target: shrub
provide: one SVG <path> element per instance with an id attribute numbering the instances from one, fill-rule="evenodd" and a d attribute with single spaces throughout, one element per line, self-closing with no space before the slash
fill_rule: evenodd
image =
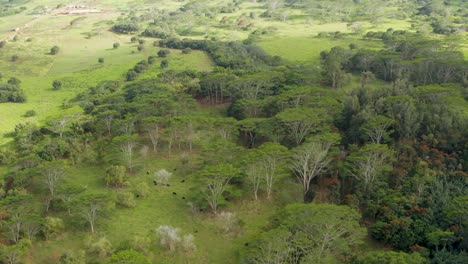
<path id="1" fill-rule="evenodd" d="M 168 183 L 172 176 L 172 173 L 171 173 L 164 169 L 158 170 L 160 171 L 155 172 L 154 177 L 156 181 L 162 184 L 168 184 Z"/>
<path id="2" fill-rule="evenodd" d="M 84 264 L 86 263 L 86 259 L 85 252 L 81 250 L 76 253 L 76 254 L 72 252 L 66 252 L 62 254 L 58 262 L 58 264 Z"/>
<path id="3" fill-rule="evenodd" d="M 106 173 L 105 181 L 107 186 L 120 187 L 123 185 L 125 176 L 126 169 L 125 166 L 119 165 L 114 165 L 107 168 Z"/>
<path id="4" fill-rule="evenodd" d="M 96 241 L 97 242 L 91 244 L 88 249 L 90 253 L 96 254 L 98 255 L 100 259 L 102 259 L 112 254 L 112 246 L 109 240 L 104 237 L 103 237 Z"/>
<path id="5" fill-rule="evenodd" d="M 129 208 L 133 208 L 136 206 L 136 202 L 132 193 L 128 192 L 121 192 L 117 194 L 116 199 L 116 203 L 121 206 Z"/>
<path id="6" fill-rule="evenodd" d="M 36 111 L 34 110 L 28 110 L 24 115 L 24 117 L 31 117 L 36 116 Z"/>
<path id="7" fill-rule="evenodd" d="M 141 252 L 147 253 L 149 250 L 151 244 L 151 240 L 149 237 L 143 236 L 136 236 L 132 239 L 131 243 L 131 247 L 135 250 Z"/>
<path id="8" fill-rule="evenodd" d="M 47 241 L 48 240 L 57 236 L 64 228 L 64 224 L 62 219 L 60 218 L 50 217 L 46 217 L 43 225 L 43 229 L 42 230 Z"/>
<path id="9" fill-rule="evenodd" d="M 14 62 L 18 60 L 19 58 L 19 56 L 15 54 L 16 55 L 14 55 L 11 57 L 11 61 Z"/>
<path id="10" fill-rule="evenodd" d="M 113 46 L 114 49 L 116 49 L 120 47 L 120 43 L 114 43 Z"/>
<path id="11" fill-rule="evenodd" d="M 50 54 L 55 55 L 60 51 L 60 47 L 56 46 L 53 46 L 50 50 Z"/>
<path id="12" fill-rule="evenodd" d="M 126 79 L 127 81 L 131 81 L 135 80 L 138 76 L 137 72 L 132 69 L 133 70 L 129 70 L 126 75 Z"/>
<path id="13" fill-rule="evenodd" d="M 183 49 L 182 50 L 182 54 L 188 54 L 192 52 L 193 51 L 189 48 L 185 48 Z"/>
<path id="14" fill-rule="evenodd" d="M 0 41 L 0 48 L 2 48 L 6 46 L 7 42 L 5 41 Z"/>
<path id="15" fill-rule="evenodd" d="M 138 196 L 143 198 L 147 196 L 149 193 L 149 185 L 143 181 L 136 186 L 136 190 L 135 191 Z"/>
<path id="16" fill-rule="evenodd" d="M 167 57 L 168 54 L 170 54 L 170 50 L 164 49 L 160 50 L 159 50 L 157 54 L 159 58 L 160 57 L 162 58 Z"/>
<path id="17" fill-rule="evenodd" d="M 99 58 L 98 59 L 99 64 L 100 63 L 104 63 L 104 59 L 105 58 L 101 57 Z"/>
<path id="18" fill-rule="evenodd" d="M 168 60 L 164 59 L 166 60 L 162 60 L 160 65 L 161 69 L 164 69 L 169 67 L 169 64 Z"/>
<path id="19" fill-rule="evenodd" d="M 139 38 L 138 43 L 141 45 L 145 44 L 146 41 L 144 39 L 140 39 Z"/>
<path id="20" fill-rule="evenodd" d="M 19 80 L 19 79 L 15 77 L 11 77 L 8 81 L 8 84 L 15 85 L 13 86 L 19 87 L 20 83 L 21 85 L 21 80 Z"/>
<path id="21" fill-rule="evenodd" d="M 184 250 L 186 253 L 190 253 L 196 251 L 196 246 L 194 242 L 194 236 L 191 234 L 187 234 L 189 235 L 185 235 L 182 240 L 182 246 Z"/>
<path id="22" fill-rule="evenodd" d="M 180 228 L 176 228 L 171 226 L 162 225 L 164 226 L 159 226 L 159 227 L 156 231 L 157 235 L 159 236 L 161 245 L 165 246 L 167 250 L 171 251 L 171 252 L 175 251 L 178 245 L 181 241 L 180 234 Z"/>
<path id="23" fill-rule="evenodd" d="M 62 82 L 58 80 L 54 80 L 52 84 L 53 88 L 53 90 L 60 90 L 62 87 Z"/>
<path id="24" fill-rule="evenodd" d="M 148 59 L 148 64 L 154 64 L 156 60 L 156 56 L 149 56 Z"/>
<path id="25" fill-rule="evenodd" d="M 137 264 L 135 263 L 142 264 L 151 264 L 151 262 L 142 254 L 136 251 L 132 250 L 122 250 L 124 251 L 120 251 L 112 256 L 112 257 L 105 262 L 105 264 Z"/>

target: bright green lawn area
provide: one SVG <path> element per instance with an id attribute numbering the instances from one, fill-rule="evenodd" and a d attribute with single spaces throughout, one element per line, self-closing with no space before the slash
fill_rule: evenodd
<path id="1" fill-rule="evenodd" d="M 346 48 L 351 43 L 357 44 L 358 47 L 375 48 L 383 47 L 379 41 L 369 40 L 364 40 L 360 38 L 352 37 L 345 37 L 341 39 L 320 38 L 299 36 L 293 37 L 282 37 L 270 36 L 272 37 L 267 37 L 261 40 L 256 44 L 262 47 L 265 51 L 271 55 L 278 55 L 291 62 L 295 62 L 319 64 L 320 52 L 324 50 L 329 50 L 335 46 L 341 46 Z"/>

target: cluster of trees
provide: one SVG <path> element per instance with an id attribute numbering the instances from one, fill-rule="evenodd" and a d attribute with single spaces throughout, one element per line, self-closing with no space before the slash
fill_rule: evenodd
<path id="1" fill-rule="evenodd" d="M 129 34 L 134 33 L 139 31 L 140 29 L 139 25 L 136 22 L 132 21 L 123 21 L 115 24 L 112 28 L 113 31 L 118 33 Z"/>
<path id="2" fill-rule="evenodd" d="M 18 14 L 26 10 L 27 8 L 24 6 L 19 6 L 28 2 L 26 1 L 28 0 L 9 0 L 7 1 L 2 1 L 0 2 L 2 5 L 0 9 L 0 17 L 3 17 Z"/>
<path id="3" fill-rule="evenodd" d="M 253 69 L 269 66 L 278 65 L 281 63 L 281 59 L 276 56 L 273 57 L 267 54 L 259 47 L 251 45 L 247 45 L 237 42 L 231 42 L 227 43 L 202 40 L 182 40 L 174 38 L 170 39 L 164 39 L 159 41 L 159 46 L 176 49 L 183 49 L 187 48 L 206 51 L 213 59 L 217 65 L 224 68 L 237 69 Z"/>
<path id="4" fill-rule="evenodd" d="M 361 73 L 365 73 L 361 82 L 363 86 L 371 79 L 375 77 L 388 82 L 394 82 L 398 80 L 406 80 L 410 81 L 416 85 L 422 85 L 452 83 L 460 83 L 463 85 L 468 85 L 467 78 L 468 74 L 467 65 L 462 53 L 458 50 L 451 47 L 447 47 L 448 43 L 444 43 L 439 41 L 430 40 L 418 34 L 408 32 L 399 30 L 394 30 L 390 28 L 385 32 L 368 32 L 366 36 L 369 38 L 375 38 L 382 39 L 387 47 L 379 51 L 374 51 L 363 49 L 356 49 L 348 50 L 341 47 L 335 47 L 329 51 L 322 51 L 321 56 L 323 61 L 325 81 L 333 87 L 338 88 L 350 81 L 348 72 Z"/>
<path id="5" fill-rule="evenodd" d="M 7 82 L 8 83 L 0 84 L 0 102 L 22 102 L 26 101 L 26 96 L 24 92 L 20 87 L 21 81 L 15 77 L 11 77 Z"/>

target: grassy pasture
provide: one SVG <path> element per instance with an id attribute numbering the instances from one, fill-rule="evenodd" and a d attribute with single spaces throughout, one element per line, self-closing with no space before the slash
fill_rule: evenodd
<path id="1" fill-rule="evenodd" d="M 374 49 L 382 47 L 381 42 L 374 40 L 366 40 L 355 37 L 345 37 L 338 39 L 324 38 L 320 38 L 313 36 L 293 36 L 281 38 L 282 37 L 270 36 L 263 38 L 255 44 L 260 46 L 268 53 L 272 55 L 278 55 L 290 62 L 309 63 L 318 65 L 320 60 L 320 52 L 324 50 L 328 50 L 332 47 L 337 46 L 348 47 L 352 42 L 360 47 L 365 47 L 370 49 Z"/>
<path id="2" fill-rule="evenodd" d="M 97 229 L 97 237 L 104 236 L 110 240 L 115 249 L 128 243 L 136 236 L 142 236 L 155 237 L 155 229 L 161 225 L 170 225 L 181 228 L 182 234 L 194 234 L 197 251 L 189 255 L 180 252 L 168 253 L 157 244 L 150 244 L 152 263 L 182 263 L 186 262 L 199 263 L 238 263 L 236 252 L 245 242 L 250 237 L 255 236 L 266 223 L 279 204 L 266 201 L 262 202 L 246 201 L 239 203 L 235 203 L 227 210 L 237 213 L 244 226 L 241 236 L 233 237 L 222 233 L 217 223 L 217 219 L 211 214 L 201 213 L 192 213 L 183 197 L 188 196 L 190 187 L 194 186 L 194 176 L 186 175 L 175 172 L 170 182 L 171 187 L 163 186 L 154 186 L 152 182 L 153 172 L 164 168 L 170 171 L 179 166 L 177 154 L 165 157 L 151 155 L 146 163 L 146 169 L 127 176 L 131 186 L 143 181 L 151 187 L 149 197 L 137 198 L 137 206 L 131 209 L 125 208 L 118 208 L 107 218 L 99 218 Z M 78 248 L 85 248 L 85 241 L 89 236 L 86 231 L 88 227 L 84 227 L 82 231 L 68 231 L 56 240 L 45 242 L 35 242 L 27 263 L 52 263 L 64 252 L 68 250 L 74 251 Z M 66 181 L 84 186 L 91 191 L 102 191 L 114 194 L 120 190 L 106 188 L 104 182 L 105 170 L 98 166 L 75 167 L 68 170 Z M 186 183 L 181 183 L 181 179 L 187 179 Z M 145 170 L 150 171 L 150 175 L 145 174 Z M 131 192 L 132 186 L 125 189 Z M 177 195 L 171 193 L 176 191 Z"/>

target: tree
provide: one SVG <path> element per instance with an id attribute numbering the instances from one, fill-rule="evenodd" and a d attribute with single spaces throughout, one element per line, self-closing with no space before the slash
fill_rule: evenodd
<path id="1" fill-rule="evenodd" d="M 281 229 L 274 229 L 264 233 L 258 238 L 251 243 L 249 243 L 248 249 L 243 252 L 242 256 L 245 262 L 249 264 L 261 264 L 284 263 L 295 263 L 290 261 L 290 254 L 292 253 L 293 249 L 290 244 L 290 242 L 292 235 L 289 231 Z"/>
<path id="2" fill-rule="evenodd" d="M 133 163 L 134 149 L 136 145 L 136 140 L 138 136 L 138 135 L 134 134 L 136 135 L 124 135 L 115 137 L 113 140 L 118 146 L 122 154 L 122 157 L 128 169 L 132 169 L 134 165 Z"/>
<path id="3" fill-rule="evenodd" d="M 383 172 L 391 170 L 391 164 L 389 164 L 393 158 L 393 151 L 389 149 L 387 145 L 379 144 L 368 144 L 356 152 L 352 153 L 348 158 L 350 166 L 350 172 L 352 176 L 358 179 L 363 188 L 363 193 L 367 193 L 367 192 L 371 186 L 375 181 Z"/>
<path id="4" fill-rule="evenodd" d="M 468 195 L 464 195 L 464 196 L 455 197 L 449 204 L 445 210 L 445 217 L 448 222 L 462 227 L 468 227 Z"/>
<path id="5" fill-rule="evenodd" d="M 145 119 L 145 129 L 150 139 L 153 146 L 153 152 L 157 153 L 157 149 L 161 136 L 161 132 L 162 122 L 161 118 L 157 117 L 151 117 L 153 118 L 149 118 Z"/>
<path id="6" fill-rule="evenodd" d="M 31 242 L 27 239 L 23 239 L 18 242 L 18 243 L 8 246 L 1 244 L 0 245 L 0 257 L 4 260 L 6 264 L 17 264 L 21 263 L 20 260 L 21 256 L 25 254 L 28 250 L 31 245 Z"/>
<path id="7" fill-rule="evenodd" d="M 52 84 L 53 90 L 60 90 L 62 87 L 62 82 L 58 80 L 54 80 Z"/>
<path id="8" fill-rule="evenodd" d="M 43 163 L 41 169 L 44 179 L 45 184 L 46 184 L 52 198 L 52 199 L 55 198 L 56 192 L 56 190 L 62 179 L 66 175 L 64 170 L 65 166 L 65 163 L 61 161 L 54 161 L 50 162 Z"/>
<path id="9" fill-rule="evenodd" d="M 258 127 L 262 120 L 263 119 L 257 118 L 247 118 L 237 122 L 238 129 L 241 133 L 241 135 L 245 135 L 248 139 L 248 146 L 250 147 L 254 147 L 257 134 Z"/>
<path id="10" fill-rule="evenodd" d="M 97 219 L 99 215 L 104 215 L 113 205 L 109 196 L 105 194 L 95 193 L 85 193 L 76 198 L 75 204 L 76 203 L 75 209 L 76 207 L 80 211 L 81 215 L 87 222 L 89 224 L 91 233 L 95 234 L 95 226 Z"/>
<path id="11" fill-rule="evenodd" d="M 267 199 L 270 199 L 273 190 L 273 186 L 278 177 L 278 170 L 282 163 L 283 163 L 287 160 L 288 152 L 287 148 L 277 143 L 265 143 L 257 149 L 259 156 L 258 160 L 259 164 L 262 168 L 260 171 L 263 175 L 263 181 L 265 184 L 265 188 L 267 195 Z"/>
<path id="12" fill-rule="evenodd" d="M 28 239 L 32 242 L 36 234 L 37 234 L 41 231 L 43 223 L 43 219 L 40 215 L 36 214 L 25 214 L 23 218 L 23 228 L 24 232 Z"/>
<path id="13" fill-rule="evenodd" d="M 10 195 L 0 200 L 0 210 L 2 217 L 6 217 L 6 221 L 0 222 L 1 223 L 0 227 L 4 227 L 9 233 L 11 241 L 16 242 L 20 240 L 21 236 L 24 232 L 24 225 L 26 216 L 32 212 L 31 203 L 32 205 L 31 195 L 25 194 L 18 194 L 14 195 Z"/>
<path id="14" fill-rule="evenodd" d="M 348 59 L 348 52 L 344 48 L 340 47 L 333 47 L 327 55 L 323 61 L 324 70 L 323 75 L 333 88 L 340 88 L 348 82 L 349 78 L 348 74 L 343 70 L 343 66 L 344 62 Z"/>
<path id="15" fill-rule="evenodd" d="M 60 47 L 56 46 L 53 46 L 50 50 L 50 54 L 52 55 L 56 55 L 60 50 Z"/>
<path id="16" fill-rule="evenodd" d="M 135 263 L 142 264 L 151 264 L 151 262 L 143 254 L 133 250 L 123 250 L 114 254 L 108 259 L 103 263 L 108 264 L 137 264 Z"/>
<path id="17" fill-rule="evenodd" d="M 302 143 L 306 136 L 313 132 L 316 132 L 323 124 L 325 120 L 326 114 L 323 109 L 305 108 L 289 108 L 282 112 L 276 115 L 276 116 L 286 127 L 293 139 L 296 145 L 300 145 Z"/>
<path id="18" fill-rule="evenodd" d="M 244 260 L 248 263 L 328 263 L 339 262 L 340 257 L 346 254 L 350 254 L 354 247 L 362 243 L 366 233 L 365 228 L 361 228 L 359 224 L 360 216 L 358 212 L 346 206 L 340 206 L 329 204 L 290 204 L 273 218 L 269 231 L 263 234 L 256 240 L 250 243 L 249 248 L 244 256 Z M 330 258 L 335 258 L 336 261 L 330 261 Z"/>
<path id="19" fill-rule="evenodd" d="M 387 130 L 389 129 L 387 128 L 391 127 L 394 122 L 393 120 L 385 116 L 381 115 L 378 115 L 374 116 L 369 120 L 365 123 L 363 125 L 361 128 L 362 132 L 364 132 L 368 137 L 371 141 L 372 143 L 377 144 L 379 144 L 392 132 Z"/>
<path id="20" fill-rule="evenodd" d="M 98 118 L 102 120 L 104 123 L 108 133 L 108 136 L 111 137 L 112 135 L 112 126 L 114 118 L 118 115 L 118 112 L 114 110 L 107 110 L 98 114 Z"/>
<path id="21" fill-rule="evenodd" d="M 216 214 L 219 202 L 224 199 L 223 194 L 232 178 L 240 173 L 239 169 L 230 164 L 221 164 L 217 165 L 209 165 L 204 167 L 199 174 L 203 183 L 205 190 L 206 199 L 213 212 Z"/>
<path id="22" fill-rule="evenodd" d="M 263 172 L 261 171 L 263 168 L 260 163 L 260 162 L 257 161 L 258 157 L 254 154 L 250 153 L 251 154 L 247 156 L 249 161 L 250 161 L 248 165 L 247 163 L 246 170 L 247 179 L 248 183 L 252 186 L 253 195 L 255 200 L 258 200 L 258 193 L 259 191 L 264 178 L 262 176 Z"/>
<path id="23" fill-rule="evenodd" d="M 311 181 L 316 177 L 327 167 L 331 160 L 328 156 L 329 151 L 333 144 L 338 141 L 339 136 L 335 134 L 328 135 L 330 136 L 319 138 L 311 142 L 305 144 L 297 148 L 292 158 L 291 168 L 302 185 L 303 191 L 304 202 L 306 202 L 308 193 L 309 193 Z"/>

